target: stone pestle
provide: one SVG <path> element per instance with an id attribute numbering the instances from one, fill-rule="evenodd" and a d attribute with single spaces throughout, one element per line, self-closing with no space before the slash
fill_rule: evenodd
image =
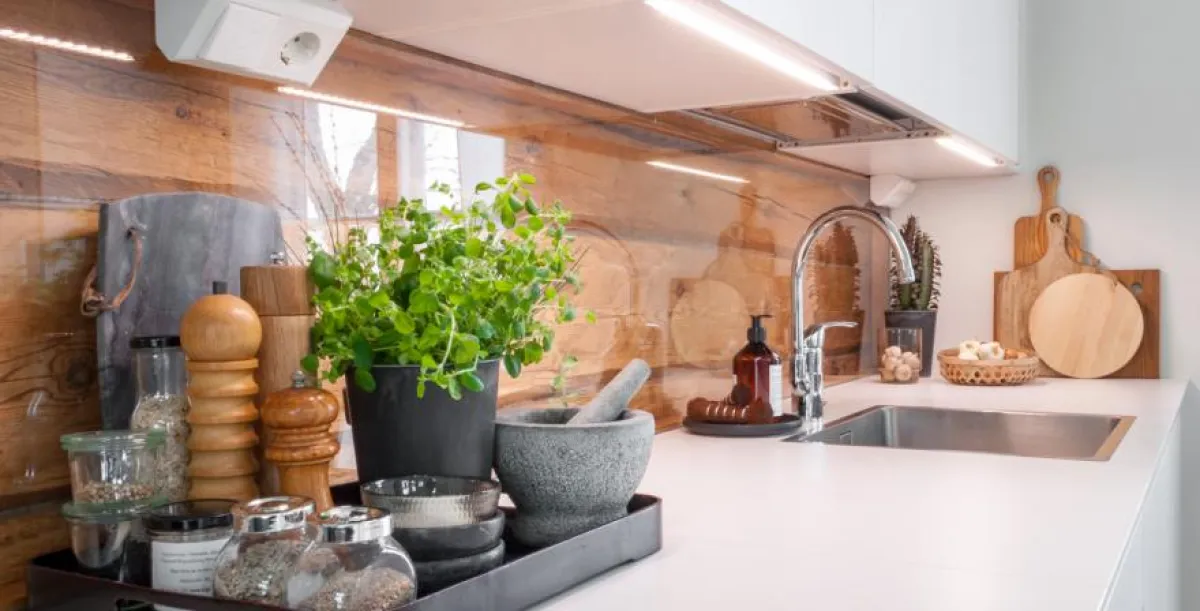
<path id="1" fill-rule="evenodd" d="M 620 373 L 599 391 L 588 404 L 581 409 L 565 425 L 574 426 L 616 421 L 627 408 L 630 401 L 647 381 L 651 372 L 649 365 L 643 359 L 634 359 L 622 369 Z"/>

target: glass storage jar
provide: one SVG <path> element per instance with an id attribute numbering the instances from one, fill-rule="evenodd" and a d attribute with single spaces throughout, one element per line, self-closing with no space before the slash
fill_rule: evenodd
<path id="1" fill-rule="evenodd" d="M 294 496 L 283 496 L 256 499 L 234 507 L 236 533 L 217 558 L 213 595 L 218 598 L 278 605 L 285 605 L 284 584 L 287 576 L 296 561 L 313 539 L 306 519 L 316 510 L 312 499 Z"/>
<path id="2" fill-rule="evenodd" d="M 68 456 L 73 502 L 83 511 L 115 510 L 141 504 L 154 504 L 159 501 L 154 479 L 157 453 L 163 442 L 163 433 L 159 431 L 97 431 L 66 434 L 59 439 Z"/>
<path id="3" fill-rule="evenodd" d="M 316 518 L 316 540 L 304 553 L 293 568 L 286 585 L 288 607 L 302 611 L 377 611 L 402 605 L 415 599 L 417 592 L 417 584 L 414 566 L 406 552 L 391 536 L 393 527 L 390 513 L 383 509 L 355 506 L 339 506 L 321 513 Z"/>
<path id="4" fill-rule="evenodd" d="M 148 505 L 134 505 L 128 508 L 105 510 L 87 510 L 74 503 L 68 502 L 62 506 L 62 515 L 68 524 L 73 552 L 77 561 L 86 573 L 137 585 L 149 586 L 149 555 L 148 543 L 142 521 L 145 514 L 152 508 Z"/>
<path id="5" fill-rule="evenodd" d="M 879 362 L 880 380 L 885 383 L 902 384 L 912 384 L 920 381 L 922 351 L 921 330 L 914 328 L 884 328 L 879 331 L 880 358 Z"/>
<path id="6" fill-rule="evenodd" d="M 234 520 L 232 512 L 235 500 L 191 500 L 164 505 L 150 510 L 144 519 L 145 528 L 150 541 L 151 586 L 156 589 L 202 596 L 212 596 L 213 578 L 217 556 L 232 536 Z M 158 611 L 172 609 L 157 604 Z"/>
<path id="7" fill-rule="evenodd" d="M 179 336 L 146 336 L 133 338 L 130 343 L 137 386 L 137 403 L 131 418 L 131 428 L 137 430 L 161 429 L 164 433 L 164 443 L 159 453 L 156 474 L 156 486 L 169 503 L 187 499 L 188 484 L 187 477 L 188 456 L 187 443 L 190 429 L 186 419 L 189 405 L 186 389 L 187 380 L 185 356 L 180 347 Z"/>

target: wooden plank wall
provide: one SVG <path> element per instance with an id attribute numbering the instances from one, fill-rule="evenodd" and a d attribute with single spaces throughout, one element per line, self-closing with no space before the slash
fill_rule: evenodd
<path id="1" fill-rule="evenodd" d="M 0 40 L 0 512 L 0 610 L 19 606 L 23 564 L 30 556 L 67 545 L 65 528 L 56 516 L 68 479 L 58 439 L 62 433 L 98 427 L 93 321 L 79 315 L 79 289 L 94 260 L 98 202 L 153 192 L 196 190 L 228 194 L 280 207 L 294 244 L 311 226 L 304 203 L 321 181 L 303 154 L 319 137 L 320 104 L 282 95 L 263 82 L 168 63 L 154 47 L 152 0 L 5 0 L 1 26 L 128 51 L 137 61 L 125 64 Z M 786 353 L 791 250 L 812 217 L 832 206 L 865 201 L 866 181 L 777 154 L 761 143 L 714 130 L 678 114 L 646 116 L 539 87 L 352 31 L 314 88 L 323 92 L 460 120 L 476 132 L 504 138 L 503 168 L 528 170 L 539 176 L 539 195 L 561 199 L 576 212 L 575 231 L 584 250 L 582 306 L 597 311 L 598 323 L 567 325 L 547 362 L 501 388 L 505 403 L 539 400 L 564 353 L 581 358 L 571 385 L 585 391 L 604 381 L 635 355 L 648 359 L 655 368 L 654 380 L 638 401 L 666 426 L 677 422 L 682 404 L 693 395 L 725 393 L 731 355 L 744 342 L 745 314 L 775 313 L 769 341 Z M 858 265 L 878 246 L 856 229 L 858 244 L 840 237 L 822 264 L 841 270 L 815 275 L 809 310 L 814 320 L 845 317 L 879 305 L 859 302 L 859 286 L 877 287 L 884 275 Z M 371 140 L 354 162 L 365 164 L 364 187 L 382 205 L 409 189 L 401 174 L 407 121 L 380 114 Z M 644 164 L 657 158 L 748 178 L 744 186 L 667 172 Z M 839 369 L 852 371 L 857 363 L 857 335 L 846 336 Z"/>

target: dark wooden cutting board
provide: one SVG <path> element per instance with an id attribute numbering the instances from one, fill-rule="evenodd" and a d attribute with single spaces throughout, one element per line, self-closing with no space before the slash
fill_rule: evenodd
<path id="1" fill-rule="evenodd" d="M 232 197 L 203 193 L 171 193 L 139 196 L 101 206 L 96 288 L 109 299 L 122 292 L 134 267 L 135 241 L 141 242 L 142 254 L 133 288 L 118 309 L 102 313 L 97 319 L 97 345 L 103 428 L 126 428 L 134 406 L 136 385 L 131 367 L 130 338 L 140 335 L 178 335 L 180 316 L 194 300 L 210 292 L 213 281 L 226 281 L 232 294 L 240 293 L 240 267 L 269 264 L 272 254 L 284 251 L 281 222 L 275 208 Z"/>

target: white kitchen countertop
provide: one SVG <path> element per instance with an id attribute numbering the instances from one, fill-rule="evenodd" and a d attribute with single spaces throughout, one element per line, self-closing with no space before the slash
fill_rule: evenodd
<path id="1" fill-rule="evenodd" d="M 909 386 L 885 385 L 868 379 L 827 389 L 826 421 L 878 404 L 1133 415 L 1138 417 L 1109 462 L 1091 462 L 966 453 L 788 443 L 775 439 L 707 438 L 680 431 L 659 435 L 641 491 L 664 498 L 664 544 L 660 553 L 610 572 L 537 607 L 544 610 L 779 609 L 925 611 L 1094 611 L 1101 608 L 1139 513 L 1167 435 L 1175 421 L 1187 387 L 1186 381 L 1043 379 L 1027 386 L 985 389 L 953 386 L 936 379 Z"/>

